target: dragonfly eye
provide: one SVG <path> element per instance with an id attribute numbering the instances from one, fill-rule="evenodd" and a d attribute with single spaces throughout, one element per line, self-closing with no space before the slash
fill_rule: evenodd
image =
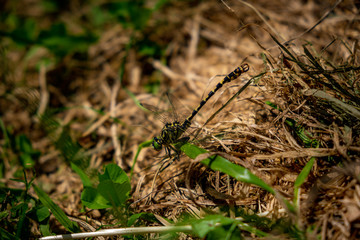
<path id="1" fill-rule="evenodd" d="M 162 149 L 162 145 L 157 137 L 154 137 L 152 144 L 153 148 L 158 151 Z"/>

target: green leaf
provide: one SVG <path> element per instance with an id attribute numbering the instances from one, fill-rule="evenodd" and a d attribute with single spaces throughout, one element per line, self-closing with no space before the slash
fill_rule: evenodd
<path id="1" fill-rule="evenodd" d="M 45 0 L 42 0 L 40 3 L 43 10 L 48 13 L 57 13 L 59 12 L 59 8 L 61 8 L 62 7 L 58 5 L 60 5 L 62 1 Z"/>
<path id="2" fill-rule="evenodd" d="M 97 190 L 97 189 L 90 187 L 85 187 L 83 191 L 82 190 L 81 199 L 82 203 L 87 207 L 91 209 L 102 209 L 109 208 L 112 206 L 109 201 L 102 196 Z"/>
<path id="3" fill-rule="evenodd" d="M 61 208 L 54 203 L 46 193 L 37 186 L 34 184 L 32 184 L 37 195 L 38 195 L 39 199 L 47 208 L 51 210 L 51 211 L 55 217 L 68 231 L 73 232 L 79 232 L 79 229 L 76 223 L 71 221 L 65 214 L 61 209 Z"/>
<path id="4" fill-rule="evenodd" d="M 123 183 L 116 183 L 110 180 L 104 180 L 99 183 L 99 184 L 97 189 L 100 194 L 107 200 L 110 202 L 113 207 L 118 207 L 123 205 L 128 198 L 128 195 L 131 189 L 131 185 L 127 182 Z"/>
<path id="5" fill-rule="evenodd" d="M 81 198 L 84 205 L 92 209 L 102 209 L 112 207 L 117 207 L 121 206 L 125 203 L 128 198 L 128 195 L 131 189 L 129 179 L 124 171 L 120 167 L 115 164 L 108 164 L 105 169 L 104 174 L 98 176 L 100 182 L 96 189 L 91 187 L 86 187 L 83 192 Z"/>
<path id="6" fill-rule="evenodd" d="M 19 147 L 20 151 L 26 153 L 30 153 L 32 152 L 32 148 L 30 140 L 26 137 L 27 136 L 22 134 L 18 136 L 17 135 L 16 141 L 17 139 L 17 144 Z"/>
<path id="7" fill-rule="evenodd" d="M 10 147 L 10 139 L 8 129 L 7 130 L 4 124 L 4 123 L 0 117 L 0 130 L 1 128 L 3 138 L 3 142 L 2 146 L 7 148 Z"/>
<path id="8" fill-rule="evenodd" d="M 41 232 L 43 236 L 50 236 L 51 234 L 50 227 L 49 223 L 50 215 L 49 209 L 41 204 L 42 205 L 38 205 L 30 211 L 27 215 L 30 218 L 39 223 L 39 227 Z"/>
<path id="9" fill-rule="evenodd" d="M 253 174 L 247 169 L 241 166 L 237 165 L 218 155 L 215 155 L 200 161 L 205 165 L 209 167 L 215 171 L 220 171 L 229 175 L 240 181 L 256 185 L 264 189 L 273 194 L 275 194 L 274 190 L 262 180 L 257 177 L 257 176 Z M 184 153 L 191 158 L 194 159 L 199 155 L 207 152 L 207 151 L 189 143 L 185 143 L 181 148 Z"/>
<path id="10" fill-rule="evenodd" d="M 128 176 L 126 174 L 118 165 L 114 164 L 108 164 L 105 169 L 105 170 L 104 174 L 100 175 L 99 176 L 99 181 L 101 182 L 106 180 L 110 180 L 115 183 L 123 183 L 125 182 L 130 183 Z"/>
<path id="11" fill-rule="evenodd" d="M 51 234 L 50 226 L 48 222 L 45 224 L 39 224 L 39 227 L 41 232 L 43 236 L 50 236 Z"/>
<path id="12" fill-rule="evenodd" d="M 109 17 L 106 13 L 106 12 L 102 10 L 99 6 L 95 6 L 91 8 L 90 17 L 91 22 L 93 25 L 98 27 L 103 25 L 107 21 Z"/>
<path id="13" fill-rule="evenodd" d="M 40 205 L 42 206 L 37 206 L 31 210 L 30 214 L 32 215 L 33 219 L 37 221 L 37 222 L 41 222 L 47 218 L 50 217 L 50 213 L 48 208 L 44 206 Z"/>
<path id="14" fill-rule="evenodd" d="M 157 11 L 158 10 L 162 7 L 169 2 L 171 1 L 169 0 L 158 0 L 154 6 L 153 11 Z"/>
<path id="15" fill-rule="evenodd" d="M 20 153 L 20 159 L 21 163 L 24 168 L 30 168 L 34 166 L 35 162 L 36 159 L 39 158 L 40 154 L 41 154 L 40 151 L 34 150 L 32 147 L 32 145 L 29 139 L 26 135 L 22 134 L 15 137 L 17 138 L 15 139 L 18 150 Z"/>
<path id="16" fill-rule="evenodd" d="M 156 58 L 161 58 L 162 54 L 163 54 L 161 46 L 153 42 L 148 39 L 143 39 L 137 42 L 137 52 L 140 56 L 144 56 Z"/>
<path id="17" fill-rule="evenodd" d="M 192 227 L 194 233 L 201 238 L 204 238 L 208 233 L 209 232 L 215 229 L 217 224 L 224 225 L 228 225 L 232 224 L 235 220 L 221 216 L 222 215 L 209 215 L 204 218 L 199 220 L 196 220 L 191 223 Z"/>

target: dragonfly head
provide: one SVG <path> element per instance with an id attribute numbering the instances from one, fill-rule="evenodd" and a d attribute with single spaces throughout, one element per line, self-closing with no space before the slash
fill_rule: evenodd
<path id="1" fill-rule="evenodd" d="M 158 151 L 162 149 L 162 144 L 160 140 L 158 139 L 160 138 L 154 137 L 152 144 L 153 148 Z"/>

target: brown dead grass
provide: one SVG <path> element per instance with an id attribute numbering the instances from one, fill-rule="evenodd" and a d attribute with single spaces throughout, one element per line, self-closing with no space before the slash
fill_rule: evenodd
<path id="1" fill-rule="evenodd" d="M 89 49 L 89 60 L 85 62 L 72 62 L 71 57 L 65 59 L 63 65 L 37 72 L 31 62 L 24 63 L 22 51 L 9 50 L 6 56 L 12 73 L 8 75 L 16 87 L 24 78 L 26 91 L 19 88 L 14 88 L 14 96 L 21 96 L 30 103 L 41 102 L 40 107 L 30 110 L 43 112 L 46 105 L 53 107 L 63 106 L 71 108 L 56 115 L 63 125 L 70 123 L 71 133 L 81 146 L 91 152 L 91 168 L 98 169 L 113 160 L 124 169 L 129 169 L 139 144 L 159 133 L 162 123 L 140 109 L 125 91 L 124 86 L 142 102 L 158 105 L 161 93 L 169 90 L 188 108 L 196 107 L 202 95 L 206 94 L 222 77 L 211 78 L 218 74 L 227 74 L 242 62 L 247 62 L 251 67 L 250 71 L 220 91 L 201 111 L 194 121 L 192 126 L 204 129 L 198 139 L 207 138 L 197 143 L 211 152 L 221 152 L 226 158 L 247 168 L 286 197 L 292 199 L 295 179 L 311 156 L 316 157 L 316 162 L 305 184 L 301 189 L 299 213 L 291 218 L 303 229 L 315 225 L 314 236 L 320 234 L 323 239 L 354 239 L 359 236 L 360 206 L 359 117 L 351 118 L 350 132 L 345 126 L 346 121 L 338 121 L 339 113 L 326 111 L 328 103 L 322 98 L 305 94 L 303 90 L 316 89 L 324 91 L 327 95 L 341 100 L 359 111 L 359 106 L 350 99 L 315 82 L 295 64 L 284 60 L 283 52 L 271 38 L 270 33 L 281 42 L 292 39 L 288 46 L 295 55 L 306 62 L 301 45 L 310 41 L 313 52 L 321 53 L 318 59 L 323 65 L 327 59 L 338 66 L 347 62 L 359 67 L 358 40 L 360 34 L 358 9 L 353 1 L 340 1 L 329 16 L 325 14 L 336 1 L 268 1 L 258 0 L 251 4 L 240 1 L 229 1 L 227 6 L 218 2 L 177 2 L 156 13 L 149 26 L 155 26 L 157 20 L 168 23 L 146 33 L 151 40 L 166 43 L 167 65 L 156 59 L 144 62 L 134 49 L 129 49 L 122 86 L 118 85 L 118 70 L 125 55 L 125 46 L 129 40 L 129 32 L 119 25 L 109 26 L 102 34 L 100 40 Z M 133 191 L 130 206 L 137 212 L 147 211 L 156 214 L 160 218 L 169 218 L 176 222 L 185 213 L 201 218 L 205 213 L 203 207 L 220 213 L 220 207 L 224 205 L 243 208 L 275 220 L 289 215 L 276 197 L 255 186 L 236 181 L 221 173 L 213 172 L 199 164 L 193 164 L 185 155 L 161 172 L 157 172 L 165 155 L 149 148 L 142 151 L 136 164 L 132 181 Z M 37 167 L 40 173 L 37 179 L 67 214 L 79 218 L 84 215 L 97 220 L 97 224 L 109 224 L 111 217 L 103 212 L 95 211 L 80 213 L 80 193 L 83 185 L 52 145 L 51 141 L 37 125 L 36 121 L 15 97 L 1 104 L 3 122 L 14 127 L 14 132 L 27 134 L 35 147 L 43 152 Z M 305 148 L 285 122 L 285 118 L 291 118 L 302 124 L 321 144 L 320 148 Z M 261 72 L 265 73 L 238 98 L 231 103 L 206 126 L 201 126 L 218 107 L 228 99 L 249 79 Z M 159 97 L 145 92 L 143 85 L 162 78 Z M 359 90 L 359 70 L 356 70 L 352 88 Z M 264 104 L 268 99 L 282 108 L 281 112 Z M 337 167 L 326 160 L 329 156 L 344 163 Z M 14 172 L 7 168 L 5 181 L 11 187 L 18 187 L 7 181 Z M 265 53 L 270 60 L 264 65 L 260 53 Z M 101 116 L 91 109 L 104 109 L 105 115 Z M 187 173 L 191 184 L 191 190 L 185 187 Z M 64 78 L 62 83 L 56 80 L 57 74 Z M 347 79 L 336 79 L 344 84 L 348 85 Z M 121 124 L 114 122 L 112 118 L 120 119 Z M 69 73 L 65 77 L 61 72 L 65 70 Z M 321 123 L 324 118 L 329 124 Z"/>

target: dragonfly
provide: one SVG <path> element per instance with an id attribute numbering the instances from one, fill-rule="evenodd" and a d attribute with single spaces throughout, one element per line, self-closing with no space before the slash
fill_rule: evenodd
<path id="1" fill-rule="evenodd" d="M 249 65 L 246 63 L 239 66 L 234 70 L 227 75 L 216 85 L 214 89 L 210 91 L 206 97 L 202 99 L 198 106 L 194 109 L 190 115 L 186 117 L 184 121 L 177 120 L 166 122 L 158 136 L 154 137 L 152 142 L 152 146 L 155 150 L 159 151 L 164 148 L 168 156 L 171 156 L 171 150 L 178 152 L 172 145 L 181 142 L 187 141 L 190 138 L 186 137 L 182 137 L 186 130 L 191 126 L 191 122 L 201 109 L 218 90 L 222 88 L 225 84 L 234 80 L 238 78 L 242 74 L 249 70 Z M 151 107 L 146 104 L 141 104 L 152 112 Z"/>

